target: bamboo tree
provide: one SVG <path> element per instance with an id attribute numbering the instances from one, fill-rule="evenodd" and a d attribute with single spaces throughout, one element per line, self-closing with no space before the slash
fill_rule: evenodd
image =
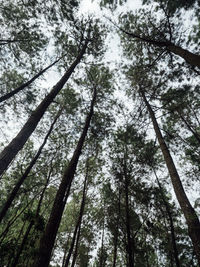
<path id="1" fill-rule="evenodd" d="M 54 86 L 50 92 L 39 105 L 32 114 L 24 125 L 20 132 L 17 135 L 1 153 L 0 156 L 0 177 L 3 173 L 8 167 L 11 162 L 15 157 L 20 150 L 21 150 L 28 139 L 29 138 L 47 109 L 61 90 L 70 77 L 76 67 L 79 63 L 83 57 L 86 51 L 88 44 L 89 40 L 87 39 L 84 44 L 78 55 L 74 61 L 56 85 Z"/>
<path id="2" fill-rule="evenodd" d="M 47 224 L 45 231 L 40 241 L 40 246 L 38 254 L 34 264 L 35 267 L 42 267 L 49 266 L 49 262 L 51 257 L 51 253 L 53 248 L 56 236 L 60 223 L 66 202 L 66 194 L 70 184 L 74 177 L 79 158 L 81 154 L 82 149 L 90 124 L 93 114 L 94 106 L 96 99 L 96 87 L 94 87 L 94 91 L 89 113 L 86 119 L 85 124 L 73 155 L 67 167 L 64 172 L 60 185 L 55 198 L 50 217 Z"/>

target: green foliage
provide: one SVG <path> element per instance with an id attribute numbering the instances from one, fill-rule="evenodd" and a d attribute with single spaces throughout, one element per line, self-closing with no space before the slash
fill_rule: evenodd
<path id="1" fill-rule="evenodd" d="M 197 74 L 194 70 L 164 47 L 143 40 L 172 43 L 197 52 L 199 40 L 199 22 L 192 26 L 190 34 L 185 30 L 184 22 L 180 15 L 183 10 L 190 10 L 195 14 L 199 8 L 199 0 L 183 1 L 143 0 L 144 7 L 136 11 L 129 10 L 117 15 L 119 6 L 126 6 L 127 1 L 98 1 L 102 10 L 109 8 L 117 22 L 116 29 L 121 41 L 120 46 L 123 50 L 118 63 L 113 61 L 105 63 L 106 37 L 110 36 L 109 30 L 110 24 L 100 17 L 80 15 L 79 0 L 25 1 L 2 1 L 0 20 L 2 31 L 0 36 L 1 80 L 0 87 L 1 95 L 11 91 L 33 77 L 36 73 L 58 57 L 63 56 L 50 72 L 46 73 L 22 92 L 1 105 L 1 148 L 5 147 L 12 138 L 13 130 L 18 131 L 50 88 L 57 82 L 56 77 L 63 74 L 74 60 L 86 42 L 89 41 L 84 57 L 68 82 L 44 115 L 33 135 L 1 178 L 0 201 L 0 209 L 4 205 L 7 198 L 21 176 L 29 165 L 58 111 L 62 112 L 39 158 L 19 190 L 0 227 L 0 261 L 2 266 L 11 266 L 20 248 L 30 225 L 30 229 L 19 258 L 18 266 L 32 266 L 37 255 L 41 238 L 46 226 L 64 170 L 68 165 L 84 126 L 85 119 L 88 114 L 91 99 L 95 88 L 97 95 L 92 120 L 77 167 L 55 243 L 50 266 L 62 266 L 71 245 L 73 234 L 79 218 L 85 177 L 87 177 L 85 202 L 83 216 L 79 226 L 80 234 L 77 245 L 76 266 L 85 267 L 97 267 L 112 266 L 116 256 L 116 267 L 128 266 L 128 237 L 127 223 L 130 227 L 130 237 L 133 247 L 134 267 L 175 266 L 174 252 L 172 238 L 171 219 L 173 223 L 180 266 L 198 266 L 182 214 L 177 206 L 164 162 L 149 116 L 141 96 L 141 90 L 144 92 L 154 112 L 165 141 L 174 159 L 183 184 L 190 198 L 195 190 L 199 193 L 198 188 L 200 169 L 199 149 L 200 139 L 199 117 L 200 113 L 200 89 Z M 199 197 L 193 207 L 199 213 Z M 142 38 L 132 38 L 127 32 L 134 34 Z M 74 246 L 70 265 L 75 254 Z"/>

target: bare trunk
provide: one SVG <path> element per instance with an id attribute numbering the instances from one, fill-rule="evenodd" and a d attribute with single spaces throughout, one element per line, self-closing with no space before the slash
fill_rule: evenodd
<path id="1" fill-rule="evenodd" d="M 65 73 L 63 76 L 56 85 L 55 85 L 51 91 L 44 99 L 35 110 L 25 124 L 19 133 L 1 153 L 0 156 L 0 177 L 3 173 L 8 167 L 11 162 L 22 148 L 35 129 L 40 120 L 51 103 L 61 90 L 73 72 L 75 68 L 83 57 L 84 54 L 86 50 L 88 41 L 86 42 L 76 59 Z"/>
<path id="2" fill-rule="evenodd" d="M 35 156 L 31 161 L 29 165 L 26 169 L 24 173 L 17 183 L 8 197 L 6 202 L 3 207 L 0 213 L 0 223 L 6 214 L 16 196 L 21 186 L 25 180 L 28 176 L 32 168 L 35 164 L 41 153 L 43 148 L 45 145 L 52 131 L 54 126 L 62 111 L 61 109 L 56 116 L 53 122 L 50 127 L 48 132 L 45 137 L 43 142 L 38 150 L 37 154 Z"/>
<path id="3" fill-rule="evenodd" d="M 56 236 L 60 223 L 64 209 L 66 201 L 66 192 L 74 177 L 76 169 L 81 152 L 87 133 L 93 113 L 94 104 L 96 99 L 96 89 L 95 87 L 93 98 L 91 104 L 90 111 L 86 119 L 84 127 L 73 155 L 71 160 L 68 165 L 63 175 L 63 177 L 55 198 L 53 206 L 50 217 L 48 222 L 43 236 L 40 241 L 40 245 L 39 252 L 34 264 L 35 267 L 48 267 L 49 265 L 51 254 L 54 244 Z"/>
<path id="4" fill-rule="evenodd" d="M 165 142 L 159 127 L 154 113 L 149 103 L 146 98 L 145 94 L 141 89 L 140 92 L 142 96 L 150 115 L 156 135 L 166 163 L 171 179 L 172 183 L 176 196 L 186 220 L 188 227 L 188 229 L 189 235 L 192 241 L 196 256 L 197 256 L 198 262 L 200 266 L 200 223 L 197 215 L 195 211 L 189 201 L 185 192 L 181 181 L 170 153 L 168 148 Z"/>
<path id="5" fill-rule="evenodd" d="M 72 253 L 73 252 L 76 239 L 78 230 L 82 220 L 82 218 L 84 211 L 85 204 L 86 192 L 87 182 L 88 174 L 88 170 L 86 170 L 86 174 L 84 184 L 83 192 L 82 196 L 82 200 L 80 210 L 79 215 L 74 231 L 72 240 L 69 251 L 67 256 L 66 261 L 64 266 L 67 267 L 69 266 L 69 264 Z"/>

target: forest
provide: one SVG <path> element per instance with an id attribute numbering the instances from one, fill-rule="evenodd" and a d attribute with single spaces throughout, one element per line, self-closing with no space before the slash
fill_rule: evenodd
<path id="1" fill-rule="evenodd" d="M 0 0 L 0 192 L 0 267 L 177 267 L 200 267 L 200 147 L 200 48 L 200 0 L 13 0 Z"/>

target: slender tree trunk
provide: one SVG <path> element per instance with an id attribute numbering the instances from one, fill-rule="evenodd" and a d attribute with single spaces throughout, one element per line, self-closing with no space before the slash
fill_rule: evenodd
<path id="1" fill-rule="evenodd" d="M 184 122 L 188 129 L 194 136 L 200 145 L 200 137 L 198 133 L 194 130 L 193 129 L 188 122 L 181 113 L 182 112 L 178 111 L 177 112 L 182 121 Z"/>
<path id="2" fill-rule="evenodd" d="M 100 258 L 99 265 L 100 267 L 104 267 L 105 266 L 104 263 L 104 258 L 103 260 L 104 252 L 104 240 L 105 226 L 105 218 L 103 218 L 103 229 L 102 234 L 101 245 Z"/>
<path id="3" fill-rule="evenodd" d="M 127 175 L 126 162 L 126 157 L 125 155 L 124 162 L 124 169 L 125 193 L 125 204 L 126 218 L 126 222 L 127 240 L 127 245 L 128 257 L 129 267 L 134 267 L 134 257 L 133 244 L 131 236 L 130 218 L 129 209 L 129 179 Z M 126 150 L 126 154 L 127 156 L 127 152 Z"/>
<path id="4" fill-rule="evenodd" d="M 70 242 L 70 238 L 72 231 L 71 229 L 70 232 L 68 234 L 67 241 L 64 246 L 65 247 L 64 254 L 62 262 L 62 267 L 64 267 L 66 260 L 68 247 Z"/>
<path id="5" fill-rule="evenodd" d="M 118 214 L 116 226 L 116 230 L 114 238 L 114 247 L 113 258 L 113 262 L 112 267 L 116 267 L 117 253 L 118 246 L 119 230 L 119 218 L 121 210 L 121 204 L 120 206 L 121 196 L 120 187 L 117 189 L 119 190 L 118 205 Z"/>
<path id="6" fill-rule="evenodd" d="M 8 223 L 5 229 L 0 235 L 0 245 L 1 245 L 5 238 L 10 228 L 14 223 L 22 214 L 33 202 L 36 198 L 37 198 L 38 194 L 36 194 L 33 199 L 29 202 L 28 203 L 19 213 L 17 211 L 16 213 Z"/>
<path id="7" fill-rule="evenodd" d="M 80 223 L 77 235 L 75 247 L 71 266 L 72 267 L 76 266 L 75 265 L 76 260 L 78 251 L 80 237 L 81 231 L 81 223 Z"/>
<path id="8" fill-rule="evenodd" d="M 79 63 L 85 53 L 88 44 L 87 40 L 84 45 L 79 54 L 68 70 L 67 70 L 63 76 L 50 92 L 39 105 L 32 114 L 23 127 L 16 137 L 12 140 L 8 146 L 1 152 L 0 157 L 0 176 L 1 176 L 3 172 L 7 169 L 12 160 L 14 159 L 17 154 L 23 147 L 26 142 L 34 130 L 47 109 L 54 99 L 58 94 L 66 83 L 73 72 L 75 68 Z"/>
<path id="9" fill-rule="evenodd" d="M 156 178 L 160 191 L 161 196 L 167 213 L 170 225 L 171 239 L 173 250 L 174 257 L 176 265 L 176 267 L 181 267 L 178 254 L 177 246 L 176 242 L 176 238 L 174 226 L 172 215 L 169 204 L 167 200 L 162 187 L 160 183 L 156 173 L 154 169 L 154 173 L 156 177 Z"/>
<path id="10" fill-rule="evenodd" d="M 0 223 L 6 214 L 16 196 L 21 186 L 25 180 L 28 176 L 32 168 L 35 164 L 37 160 L 41 154 L 42 150 L 46 143 L 50 135 L 57 120 L 61 114 L 62 110 L 62 108 L 57 114 L 53 122 L 50 127 L 48 132 L 45 137 L 43 142 L 38 150 L 37 154 L 34 157 L 31 161 L 29 165 L 26 169 L 24 173 L 17 183 L 8 197 L 6 202 L 3 207 L 0 213 Z"/>
<path id="11" fill-rule="evenodd" d="M 17 266 L 20 256 L 28 239 L 29 234 L 31 231 L 31 230 L 35 223 L 34 218 L 29 224 L 26 231 L 21 244 L 16 256 L 15 257 L 13 262 L 11 266 L 12 267 L 13 267 Z M 45 185 L 43 189 L 38 203 L 36 212 L 35 217 L 36 218 L 40 217 L 39 216 L 41 207 L 45 192 L 49 183 L 52 171 L 52 164 L 48 175 L 47 178 Z"/>
<path id="12" fill-rule="evenodd" d="M 16 247 L 18 247 L 18 239 L 19 241 L 22 235 L 24 230 L 24 229 L 26 225 L 26 221 L 24 221 L 20 231 L 16 239 L 15 246 Z M 15 257 L 15 252 L 14 250 L 12 256 L 11 254 L 7 265 L 8 266 L 10 267 L 11 262 L 12 262 L 13 257 Z"/>
<path id="13" fill-rule="evenodd" d="M 17 250 L 17 255 L 16 255 L 12 264 L 11 263 L 11 267 L 16 267 L 18 263 L 20 256 L 23 250 L 25 244 L 28 238 L 28 236 L 31 230 L 33 225 L 34 225 L 34 221 L 32 220 L 29 224 L 24 236 L 22 242 L 18 251 Z"/>
<path id="14" fill-rule="evenodd" d="M 73 155 L 71 160 L 68 165 L 63 175 L 63 177 L 55 198 L 53 206 L 50 217 L 47 224 L 44 234 L 40 241 L 40 245 L 39 252 L 34 264 L 35 267 L 48 267 L 49 265 L 51 254 L 54 244 L 56 236 L 60 223 L 64 209 L 66 201 L 66 191 L 74 177 L 76 169 L 78 162 L 87 133 L 93 113 L 94 104 L 96 99 L 96 88 L 94 88 L 94 93 L 89 113 L 86 119 L 84 127 Z"/>
<path id="15" fill-rule="evenodd" d="M 165 142 L 159 127 L 154 113 L 149 103 L 146 98 L 145 94 L 142 89 L 140 91 L 141 95 L 145 103 L 151 118 L 156 135 L 161 149 L 171 178 L 172 183 L 176 196 L 186 220 L 188 227 L 188 229 L 189 235 L 192 241 L 199 265 L 200 265 L 200 223 L 197 215 L 195 211 L 189 201 L 185 192 L 181 181 L 170 153 L 168 148 Z"/>
<path id="16" fill-rule="evenodd" d="M 134 266 L 133 249 L 131 237 L 130 221 L 129 208 L 129 203 L 128 190 L 128 186 L 126 181 L 125 184 L 125 191 L 126 197 L 125 195 L 126 201 L 125 199 L 126 205 L 125 204 L 126 208 L 126 223 L 127 239 L 127 246 L 129 263 L 129 267 L 134 267 Z"/>
<path id="17" fill-rule="evenodd" d="M 62 56 L 47 67 L 42 70 L 38 73 L 32 78 L 28 81 L 18 87 L 12 91 L 0 97 L 0 103 L 10 98 L 16 94 L 21 91 L 32 83 L 39 77 L 43 74 L 49 69 L 52 67 L 64 57 L 65 56 Z"/>
<path id="18" fill-rule="evenodd" d="M 85 204 L 86 192 L 87 183 L 88 175 L 88 167 L 86 170 L 86 174 L 84 184 L 83 192 L 82 196 L 82 200 L 80 210 L 79 215 L 74 231 L 73 236 L 70 247 L 65 263 L 65 265 L 63 266 L 68 267 L 69 265 L 69 264 L 72 253 L 73 252 L 76 239 L 78 230 L 81 223 L 84 211 Z"/>

